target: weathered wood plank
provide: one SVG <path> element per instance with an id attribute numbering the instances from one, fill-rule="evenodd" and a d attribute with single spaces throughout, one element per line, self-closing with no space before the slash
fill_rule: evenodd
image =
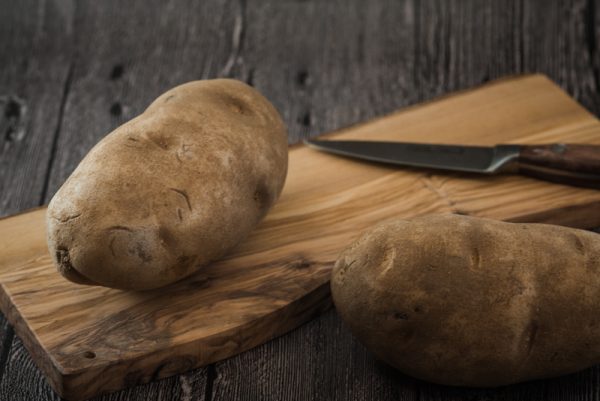
<path id="1" fill-rule="evenodd" d="M 39 205 L 43 200 L 46 189 L 47 170 L 52 158 L 53 141 L 58 130 L 63 101 L 69 86 L 72 14 L 68 3 L 47 3 L 33 0 L 0 5 L 0 12 L 0 118 L 0 215 L 6 215 Z M 23 348 L 13 345 L 14 333 L 4 317 L 0 315 L 0 379 L 5 379 L 7 370 L 13 366 L 10 351 Z M 10 395 L 1 399 L 17 399 Z M 3 380 L 0 385 L 0 395 L 2 392 Z"/>
<path id="2" fill-rule="evenodd" d="M 0 16 L 0 58 L 2 65 L 0 72 L 0 214 L 5 215 L 36 206 L 43 200 L 47 168 L 51 161 L 53 140 L 59 127 L 62 104 L 70 82 L 70 32 L 72 24 L 72 16 L 68 5 L 54 2 L 47 3 L 31 0 L 2 6 Z"/>
<path id="3" fill-rule="evenodd" d="M 30 355 L 26 350 L 19 338 L 16 337 L 9 354 L 6 368 L 5 377 L 0 388 L 0 400 L 57 400 L 61 399 L 52 389 L 39 369 L 37 369 Z M 156 381 L 99 397 L 95 400 L 110 401 L 152 401 L 175 400 L 204 400 L 206 381 L 206 376 L 202 370 L 197 370 L 179 376 L 175 376 L 162 380 Z"/>
<path id="4" fill-rule="evenodd" d="M 60 400 L 60 397 L 51 389 L 43 375 L 35 366 L 29 354 L 26 350 L 18 337 L 15 337 L 9 353 L 4 375 L 0 384 L 0 399 L 29 400 L 37 399 L 44 400 Z"/>
<path id="5" fill-rule="evenodd" d="M 598 83 L 595 78 L 595 74 L 592 59 L 598 48 L 597 43 L 590 42 L 589 30 L 593 28 L 593 22 L 589 16 L 593 9 L 594 0 L 571 0 L 569 1 L 534 2 L 523 1 L 522 8 L 522 20 L 523 30 L 522 47 L 523 71 L 528 72 L 534 71 L 544 73 L 551 77 L 584 106 L 597 115 L 600 115 L 600 100 Z M 498 3 L 499 8 L 503 6 Z"/>
<path id="6" fill-rule="evenodd" d="M 410 23 L 413 6 L 411 2 L 376 1 L 367 3 L 358 1 L 333 1 L 329 2 L 309 1 L 296 2 L 264 1 L 248 1 L 245 11 L 243 45 L 233 72 L 238 76 L 251 81 L 253 85 L 268 97 L 282 113 L 289 129 L 290 143 L 297 142 L 300 138 L 328 131 L 364 120 L 368 116 L 381 115 L 415 101 L 411 94 L 414 90 L 412 79 L 401 73 L 412 66 L 414 49 L 412 45 Z"/>
<path id="7" fill-rule="evenodd" d="M 357 342 L 343 325 L 335 312 L 331 310 L 322 316 L 308 323 L 287 335 L 276 339 L 267 344 L 217 365 L 213 393 L 213 400 L 377 400 L 400 399 L 407 400 L 418 400 L 414 380 L 396 374 L 384 365 L 378 362 Z"/>
<path id="8" fill-rule="evenodd" d="M 444 400 L 553 400 L 597 400 L 600 383 L 600 367 L 591 368 L 576 374 L 550 380 L 525 383 L 494 389 L 468 389 L 436 385 L 411 378 L 377 360 L 352 336 L 335 311 L 331 311 L 292 332 L 252 351 L 247 352 L 216 367 L 216 379 L 213 385 L 213 400 L 260 400 L 264 399 L 279 400 Z M 232 371 L 245 380 L 233 380 Z"/>

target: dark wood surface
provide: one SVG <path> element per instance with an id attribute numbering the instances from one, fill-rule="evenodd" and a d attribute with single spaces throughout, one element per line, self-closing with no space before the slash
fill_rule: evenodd
<path id="1" fill-rule="evenodd" d="M 592 112 L 600 115 L 600 1 L 529 1 L 337 0 L 240 0 L 178 1 L 5 0 L 0 3 L 0 214 L 7 215 L 47 202 L 90 147 L 113 128 L 141 112 L 150 101 L 169 87 L 193 79 L 227 76 L 248 81 L 271 99 L 282 113 L 290 131 L 290 142 L 340 127 L 509 74 L 538 71 L 547 74 Z M 221 400 L 298 399 L 335 400 L 390 399 L 417 400 L 600 399 L 600 368 L 594 368 L 566 377 L 489 390 L 456 389 L 428 384 L 407 377 L 376 361 L 353 337 L 332 310 L 292 332 L 234 358 L 188 373 L 98 398 L 104 400 Z M 58 400 L 5 319 L 0 320 L 0 400 Z"/>

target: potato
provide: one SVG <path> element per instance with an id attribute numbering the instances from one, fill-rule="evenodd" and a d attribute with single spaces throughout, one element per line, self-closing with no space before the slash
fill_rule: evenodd
<path id="1" fill-rule="evenodd" d="M 570 373 L 600 363 L 600 236 L 592 232 L 543 224 L 518 224 L 454 215 L 436 215 L 411 219 L 386 222 L 365 233 L 340 255 L 333 270 L 331 285 L 333 299 L 338 312 L 359 340 L 380 359 L 413 377 L 448 385 L 482 387 L 495 386 Z"/>
<path id="2" fill-rule="evenodd" d="M 224 79 L 189 82 L 170 90 L 159 97 L 139 116 L 119 127 L 99 142 L 87 155 L 52 199 L 47 211 L 47 237 L 49 248 L 60 273 L 74 282 L 126 289 L 149 289 L 167 285 L 193 273 L 202 266 L 221 257 L 247 235 L 275 202 L 283 187 L 287 171 L 287 136 L 285 127 L 275 108 L 253 88 L 239 81 Z"/>

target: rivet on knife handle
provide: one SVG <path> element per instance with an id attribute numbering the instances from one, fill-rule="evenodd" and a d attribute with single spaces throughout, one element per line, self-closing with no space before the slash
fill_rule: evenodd
<path id="1" fill-rule="evenodd" d="M 600 145 L 564 144 L 535 145 L 521 145 L 518 160 L 519 169 L 520 173 L 556 182 L 587 187 L 600 188 Z"/>

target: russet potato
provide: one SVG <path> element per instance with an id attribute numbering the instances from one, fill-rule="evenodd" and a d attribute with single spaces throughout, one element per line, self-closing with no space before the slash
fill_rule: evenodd
<path id="1" fill-rule="evenodd" d="M 277 199 L 283 187 L 287 171 L 287 136 L 285 127 L 277 111 L 262 95 L 248 85 L 234 80 L 218 79 L 187 83 L 170 90 L 159 97 L 140 115 L 110 133 L 91 150 L 52 199 L 47 211 L 47 236 L 49 248 L 60 273 L 74 282 L 125 289 L 150 289 L 166 285 L 189 275 L 208 263 L 219 258 L 248 235 Z"/>
<path id="2" fill-rule="evenodd" d="M 448 385 L 484 387 L 495 386 L 571 373 L 600 362 L 600 235 L 592 232 L 543 224 L 519 224 L 455 215 L 435 215 L 385 222 L 365 233 L 341 254 L 333 269 L 331 286 L 334 303 L 340 315 L 360 341 L 379 358 L 404 372 L 417 378 Z"/>

